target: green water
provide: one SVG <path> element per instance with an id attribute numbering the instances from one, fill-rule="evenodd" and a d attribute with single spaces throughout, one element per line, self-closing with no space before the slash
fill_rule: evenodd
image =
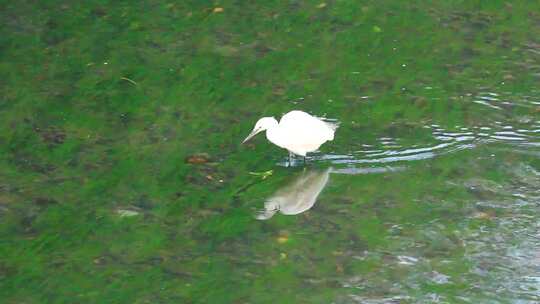
<path id="1" fill-rule="evenodd" d="M 341 1 L 146 1 L 142 4 L 128 1 L 2 1 L 0 5 L 0 294 L 3 303 L 540 303 L 540 3 L 536 1 Z M 268 143 L 262 134 L 245 146 L 239 145 L 260 116 L 280 116 L 294 108 L 341 121 L 334 140 L 309 157 L 307 165 L 286 166 L 287 152 Z"/>

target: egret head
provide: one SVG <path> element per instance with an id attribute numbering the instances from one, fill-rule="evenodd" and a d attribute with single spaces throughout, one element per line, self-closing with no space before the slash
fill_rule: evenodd
<path id="1" fill-rule="evenodd" d="M 277 120 L 273 117 L 264 117 L 260 119 L 259 119 L 255 125 L 255 126 L 251 132 L 242 143 L 246 142 L 257 134 L 261 132 L 269 129 L 278 125 L 278 124 Z"/>

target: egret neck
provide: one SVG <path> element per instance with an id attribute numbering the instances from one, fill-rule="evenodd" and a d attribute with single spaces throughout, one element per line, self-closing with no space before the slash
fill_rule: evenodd
<path id="1" fill-rule="evenodd" d="M 251 132 L 242 143 L 246 142 L 259 133 L 267 130 L 274 129 L 278 127 L 278 121 L 273 117 L 264 117 L 260 119 L 259 119 Z M 268 134 L 267 137 L 268 139 Z"/>

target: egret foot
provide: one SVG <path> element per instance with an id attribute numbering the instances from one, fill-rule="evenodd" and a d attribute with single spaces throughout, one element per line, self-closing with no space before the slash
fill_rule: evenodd
<path id="1" fill-rule="evenodd" d="M 294 154 L 291 152 L 289 152 L 288 163 L 289 168 L 291 165 L 292 167 L 292 162 L 294 158 Z"/>

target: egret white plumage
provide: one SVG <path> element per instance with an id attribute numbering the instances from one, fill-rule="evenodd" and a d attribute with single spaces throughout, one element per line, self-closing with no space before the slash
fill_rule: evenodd
<path id="1" fill-rule="evenodd" d="M 316 151 L 321 145 L 327 141 L 332 141 L 334 138 L 334 133 L 337 128 L 337 124 L 325 121 L 302 111 L 294 110 L 283 115 L 279 123 L 274 117 L 264 117 L 258 120 L 251 132 L 242 143 L 244 143 L 262 131 L 266 131 L 266 136 L 269 141 L 276 145 L 289 151 L 289 158 L 294 154 L 305 157 L 306 153 Z"/>

